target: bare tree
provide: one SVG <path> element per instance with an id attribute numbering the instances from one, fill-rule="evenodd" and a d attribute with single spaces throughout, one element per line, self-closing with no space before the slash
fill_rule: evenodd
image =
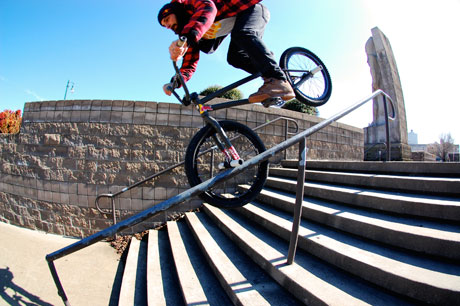
<path id="1" fill-rule="evenodd" d="M 454 148 L 454 140 L 449 132 L 446 134 L 441 134 L 439 140 L 439 142 L 436 142 L 428 146 L 428 152 L 433 154 L 440 158 L 443 161 L 449 161 L 449 152 L 453 152 Z"/>

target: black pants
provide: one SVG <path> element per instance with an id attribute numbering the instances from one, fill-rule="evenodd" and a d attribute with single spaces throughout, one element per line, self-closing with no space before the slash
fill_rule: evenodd
<path id="1" fill-rule="evenodd" d="M 252 7 L 238 14 L 235 24 L 231 34 L 231 40 L 228 51 L 227 60 L 229 64 L 237 68 L 242 69 L 251 74 L 260 72 L 264 77 L 281 79 L 286 80 L 285 76 L 274 57 L 274 55 L 267 47 L 262 40 L 265 28 L 270 18 L 270 14 L 267 8 L 261 4 L 257 4 Z"/>

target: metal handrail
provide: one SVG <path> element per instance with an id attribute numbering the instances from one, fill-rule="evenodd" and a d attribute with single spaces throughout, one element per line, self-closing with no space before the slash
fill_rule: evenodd
<path id="1" fill-rule="evenodd" d="M 387 156 L 387 160 L 391 161 L 391 146 L 389 120 L 393 120 L 396 119 L 396 114 L 392 98 L 380 89 L 367 98 L 353 105 L 347 109 L 314 126 L 306 131 L 299 134 L 284 142 L 289 146 L 299 142 L 299 160 L 296 193 L 296 198 L 294 210 L 294 217 L 288 253 L 287 264 L 292 264 L 294 261 L 298 240 L 298 234 L 302 211 L 302 206 L 304 194 L 304 187 L 307 152 L 306 143 L 306 137 L 310 136 L 325 127 L 347 115 L 375 98 L 379 96 L 383 96 L 383 101 L 385 114 L 386 136 Z M 387 99 L 389 100 L 392 110 L 392 116 L 388 115 Z"/>
<path id="2" fill-rule="evenodd" d="M 184 165 L 185 161 L 182 161 L 148 177 L 129 186 L 124 188 L 120 191 L 115 193 L 110 193 L 97 195 L 95 200 L 95 204 L 96 208 L 100 213 L 108 215 L 112 214 L 113 224 L 117 223 L 116 215 L 116 211 L 114 199 L 124 193 L 149 181 L 154 179 L 159 176 L 169 172 L 180 166 Z M 299 128 L 297 121 L 291 118 L 285 117 L 277 117 L 275 119 L 260 125 L 254 128 L 253 130 L 256 131 L 281 120 L 285 120 L 285 140 L 289 139 L 288 138 L 289 134 L 298 134 Z M 101 198 L 106 198 L 110 199 L 111 207 L 109 211 L 100 207 L 99 202 Z M 292 122 L 294 124 L 295 132 L 289 132 L 289 122 Z M 211 148 L 206 151 L 201 153 L 202 154 L 206 153 L 214 148 Z M 287 151 L 285 151 L 285 160 L 287 155 Z"/>
<path id="3" fill-rule="evenodd" d="M 387 146 L 386 148 L 387 144 L 386 142 L 378 142 L 380 143 L 376 143 L 364 150 L 364 157 L 366 158 L 367 153 L 373 149 L 375 147 L 380 146 L 378 145 L 383 145 L 385 149 L 385 151 L 386 153 L 388 149 Z M 381 151 L 379 149 L 379 161 L 382 161 L 381 155 Z M 385 159 L 384 161 L 389 161 Z"/>
<path id="4" fill-rule="evenodd" d="M 235 168 L 229 169 L 177 195 L 141 212 L 107 228 L 59 250 L 47 255 L 46 258 L 54 281 L 61 297 L 65 305 L 70 305 L 55 268 L 54 261 L 84 248 L 102 240 L 113 236 L 117 233 L 127 228 L 140 223 L 187 200 L 204 192 L 217 184 L 227 180 L 237 175 L 247 169 L 267 160 L 278 153 L 300 142 L 299 151 L 300 162 L 298 172 L 296 199 L 293 227 L 291 235 L 287 264 L 291 264 L 294 260 L 298 239 L 297 235 L 292 235 L 292 233 L 298 233 L 304 193 L 306 151 L 306 138 L 352 112 L 377 96 L 383 96 L 383 101 L 386 113 L 387 115 L 387 98 L 392 106 L 393 113 L 392 117 L 386 116 L 387 134 L 387 143 L 389 143 L 389 120 L 395 119 L 396 115 L 394 106 L 391 98 L 381 90 L 377 90 L 372 95 L 328 119 L 323 121 L 308 129 L 246 161 L 241 165 Z"/>

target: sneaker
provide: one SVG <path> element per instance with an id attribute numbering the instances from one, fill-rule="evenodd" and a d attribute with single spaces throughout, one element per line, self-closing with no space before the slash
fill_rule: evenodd
<path id="1" fill-rule="evenodd" d="M 282 99 L 283 98 L 277 97 L 275 98 L 270 98 L 263 101 L 261 103 L 265 108 L 272 107 L 276 108 L 280 108 L 287 102 Z"/>
<path id="2" fill-rule="evenodd" d="M 255 93 L 249 96 L 249 102 L 254 103 L 261 102 L 271 98 L 280 98 L 285 101 L 291 100 L 291 99 L 295 98 L 295 94 L 292 88 L 288 82 L 284 80 L 281 80 L 273 78 L 264 78 L 264 84 L 259 88 L 258 92 Z"/>

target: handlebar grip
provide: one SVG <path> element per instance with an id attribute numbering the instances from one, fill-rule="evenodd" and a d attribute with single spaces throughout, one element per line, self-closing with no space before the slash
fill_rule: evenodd
<path id="1" fill-rule="evenodd" d="M 177 42 L 177 46 L 180 47 L 181 47 L 187 42 L 187 38 L 185 36 L 181 36 Z"/>

